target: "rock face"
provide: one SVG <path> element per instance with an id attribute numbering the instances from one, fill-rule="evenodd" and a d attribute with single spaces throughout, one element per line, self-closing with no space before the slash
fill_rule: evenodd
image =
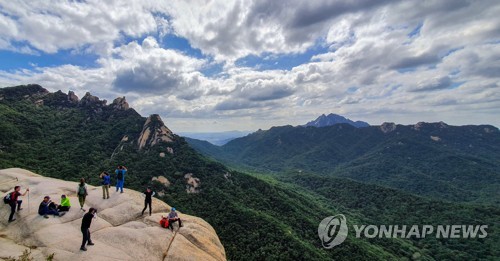
<path id="1" fill-rule="evenodd" d="M 115 99 L 110 106 L 115 109 L 118 110 L 125 110 L 129 109 L 129 105 L 126 100 L 125 97 L 119 97 Z"/>
<path id="2" fill-rule="evenodd" d="M 171 183 L 170 182 L 166 177 L 162 176 L 157 176 L 159 177 L 154 177 L 153 176 L 152 181 L 157 181 L 161 183 L 165 186 L 167 187 L 170 186 Z"/>
<path id="3" fill-rule="evenodd" d="M 144 125 L 141 133 L 138 140 L 139 151 L 140 150 L 151 147 L 161 142 L 173 142 L 173 134 L 165 125 L 159 115 L 155 114 L 149 116 Z"/>
<path id="4" fill-rule="evenodd" d="M 94 105 L 102 107 L 106 105 L 107 101 L 105 100 L 101 100 L 96 96 L 91 95 L 90 92 L 87 92 L 84 97 L 80 100 L 80 104 L 83 105 Z"/>
<path id="5" fill-rule="evenodd" d="M 384 133 L 388 133 L 394 131 L 396 128 L 397 127 L 396 124 L 391 122 L 392 123 L 385 122 L 380 126 L 380 130 Z"/>
<path id="6" fill-rule="evenodd" d="M 68 100 L 73 103 L 77 103 L 79 102 L 79 98 L 78 97 L 73 91 L 69 91 L 68 94 Z"/>
<path id="7" fill-rule="evenodd" d="M 206 222 L 200 218 L 178 213 L 183 222 L 183 227 L 179 229 L 176 223 L 174 227 L 174 232 L 160 227 L 158 223 L 162 215 L 167 215 L 170 206 L 159 200 L 153 199 L 153 216 L 140 216 L 144 200 L 141 193 L 127 189 L 124 194 L 116 193 L 111 189 L 110 199 L 103 200 L 101 187 L 88 186 L 89 196 L 87 196 L 85 208 L 93 207 L 98 209 L 97 218 L 93 220 L 90 230 L 94 246 L 88 246 L 86 252 L 79 250 L 82 237 L 80 230 L 81 220 L 84 213 L 79 209 L 76 193 L 77 183 L 64 181 L 40 176 L 28 171 L 20 169 L 6 169 L 0 171 L 0 190 L 3 195 L 16 185 L 20 185 L 23 193 L 26 187 L 30 187 L 30 203 L 28 207 L 28 196 L 20 197 L 23 201 L 23 210 L 15 214 L 17 220 L 9 224 L 4 214 L 0 222 L 0 261 L 10 256 L 17 257 L 28 247 L 32 247 L 32 255 L 35 260 L 43 260 L 45 256 L 54 253 L 54 260 L 226 260 L 225 251 L 214 229 Z M 44 195 L 49 195 L 57 204 L 61 194 L 65 194 L 69 197 L 73 207 L 65 216 L 45 219 L 37 214 L 38 206 Z M 1 209 L 2 213 L 10 212 L 8 205 L 2 204 Z"/>
<path id="8" fill-rule="evenodd" d="M 187 173 L 189 174 L 185 174 L 184 177 L 186 181 L 186 189 L 187 193 L 199 193 L 200 191 L 201 182 L 199 178 L 194 177 L 192 173 Z"/>

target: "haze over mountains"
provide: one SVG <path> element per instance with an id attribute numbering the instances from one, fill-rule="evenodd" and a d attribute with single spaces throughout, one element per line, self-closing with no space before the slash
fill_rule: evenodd
<path id="1" fill-rule="evenodd" d="M 241 137 L 251 133 L 251 131 L 227 131 L 223 132 L 183 132 L 177 133 L 180 135 L 184 137 L 192 138 L 193 139 L 204 140 L 209 142 L 212 144 L 220 146 L 225 144 L 233 139 Z"/>
<path id="2" fill-rule="evenodd" d="M 71 181 L 84 177 L 93 185 L 99 185 L 98 174 L 104 170 L 112 171 L 119 163 L 129 168 L 125 187 L 142 191 L 148 185 L 158 192 L 158 198 L 184 213 L 202 218 L 215 228 L 229 260 L 378 260 L 419 258 L 425 260 L 459 257 L 465 259 L 493 259 L 500 255 L 498 227 L 500 218 L 497 193 L 499 160 L 498 129 L 490 125 L 457 127 L 439 123 L 406 126 L 393 124 L 356 128 L 348 124 L 338 124 L 321 128 L 284 126 L 256 132 L 234 140 L 221 147 L 190 139 L 191 145 L 210 156 L 206 157 L 194 151 L 184 139 L 172 132 L 158 115 L 143 117 L 130 107 L 124 97 L 116 99 L 110 104 L 89 93 L 80 99 L 71 93 L 49 92 L 38 85 L 0 88 L 0 168 L 22 167 L 43 175 Z M 441 224 L 448 221 L 452 224 L 489 225 L 487 239 L 438 239 L 434 238 L 358 239 L 351 233 L 341 247 L 324 249 L 317 233 L 319 221 L 337 213 L 345 214 L 350 224 Z M 213 160 L 214 157 L 238 170 L 253 170 L 248 172 L 233 170 Z"/>

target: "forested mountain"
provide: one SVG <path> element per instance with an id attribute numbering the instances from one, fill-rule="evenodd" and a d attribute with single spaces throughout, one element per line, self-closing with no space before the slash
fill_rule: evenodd
<path id="1" fill-rule="evenodd" d="M 302 128 L 284 127 L 256 133 L 228 143 L 220 155 L 231 151 L 239 157 L 252 156 L 253 163 L 263 161 L 270 165 L 275 162 L 259 158 L 253 153 L 258 152 L 269 156 L 276 151 L 275 159 L 282 157 L 274 169 L 292 169 L 292 171 L 275 177 L 237 172 L 201 155 L 191 148 L 184 139 L 171 132 L 157 114 L 145 118 L 129 107 L 125 98 L 117 98 L 110 104 L 88 93 L 81 100 L 72 93 L 50 93 L 38 85 L 0 88 L 0 168 L 22 167 L 44 175 L 74 181 L 84 176 L 93 185 L 99 185 L 98 175 L 102 170 L 113 171 L 118 164 L 128 166 L 125 187 L 141 190 L 151 184 L 158 193 L 159 198 L 183 212 L 201 217 L 215 228 L 230 260 L 321 260 L 330 259 L 343 260 L 360 259 L 364 260 L 411 259 L 429 260 L 456 257 L 461 259 L 494 258 L 500 255 L 497 243 L 500 212 L 499 207 L 448 203 L 417 196 L 393 189 L 360 183 L 349 179 L 297 172 L 296 168 L 307 169 L 300 165 L 288 165 L 293 154 L 310 160 L 304 152 L 313 149 L 309 145 L 314 138 L 340 135 L 338 147 L 324 152 L 330 155 L 342 155 L 337 149 L 345 148 L 349 141 L 357 140 L 358 146 L 346 151 L 345 157 L 356 155 L 358 160 L 379 153 L 386 153 L 386 146 L 414 146 L 409 139 L 398 140 L 398 135 L 417 131 L 399 125 L 390 131 L 382 131 L 376 127 L 356 129 L 348 124 L 322 128 Z M 347 215 L 349 224 L 381 224 L 385 222 L 402 224 L 441 223 L 490 225 L 487 239 L 474 239 L 358 239 L 351 233 L 341 247 L 324 250 L 317 234 L 320 220 L 337 213 Z M 470 151 L 470 162 L 481 159 L 492 166 L 476 169 L 486 173 L 499 165 L 495 153 L 495 140 L 489 137 L 497 134 L 498 130 L 490 126 L 482 126 L 484 136 L 477 136 L 478 126 L 468 134 L 478 140 L 471 149 L 468 143 L 455 144 L 441 133 L 431 132 L 442 140 L 437 141 L 425 134 L 415 143 L 425 147 L 438 141 L 447 144 L 445 152 L 454 153 Z M 365 129 L 372 131 L 363 141 L 351 134 Z M 341 176 L 342 172 L 319 160 L 313 170 L 326 166 Z M 356 167 L 338 159 L 337 165 L 345 170 Z M 383 135 L 394 137 L 383 143 L 375 142 Z M 449 133 L 455 133 L 455 127 L 448 126 Z M 420 134 L 428 129 L 425 124 L 420 130 Z M 294 134 L 298 130 L 304 133 L 301 137 Z M 276 139 L 267 139 L 272 132 Z M 403 145 L 394 144 L 395 140 L 401 141 Z M 490 179 L 492 189 L 496 180 Z M 271 140 L 269 145 L 260 140 Z M 238 152 L 244 146 L 249 148 Z"/>
<path id="2" fill-rule="evenodd" d="M 439 121 L 439 123 L 421 123 L 407 126 L 390 123 L 362 128 L 356 128 L 347 124 L 339 124 L 323 128 L 285 126 L 257 132 L 234 140 L 223 146 L 219 147 L 195 140 L 188 140 L 193 147 L 206 154 L 225 163 L 263 171 L 273 171 L 277 172 L 290 170 L 297 171 L 305 170 L 317 173 L 350 178 L 358 181 L 382 185 L 421 195 L 458 202 L 473 202 L 500 205 L 500 195 L 498 191 L 500 184 L 500 132 L 496 127 L 488 125 L 470 126 L 451 126 Z"/>

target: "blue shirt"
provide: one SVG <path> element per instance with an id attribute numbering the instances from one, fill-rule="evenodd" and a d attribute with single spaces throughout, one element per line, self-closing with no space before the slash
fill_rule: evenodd
<path id="1" fill-rule="evenodd" d="M 123 180 L 125 179 L 125 175 L 127 171 L 128 170 L 122 169 L 120 170 L 118 169 L 116 170 L 115 171 L 117 178 L 117 180 Z M 122 177 L 123 175 L 122 179 L 118 179 L 118 175 L 121 170 L 122 173 Z"/>
<path id="2" fill-rule="evenodd" d="M 170 219 L 173 219 L 178 217 L 177 213 L 175 211 L 171 211 L 168 215 L 169 220 Z"/>
<path id="3" fill-rule="evenodd" d="M 108 175 L 104 175 L 103 178 L 102 184 L 105 185 L 109 185 L 110 183 L 110 176 Z"/>

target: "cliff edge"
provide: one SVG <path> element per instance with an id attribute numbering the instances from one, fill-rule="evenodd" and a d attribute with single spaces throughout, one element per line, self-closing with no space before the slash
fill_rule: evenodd
<path id="1" fill-rule="evenodd" d="M 93 220 L 90 230 L 94 246 L 89 246 L 87 252 L 79 250 L 82 238 L 80 227 L 84 212 L 80 210 L 76 193 L 77 183 L 41 176 L 22 169 L 13 168 L 0 170 L 0 189 L 2 197 L 16 185 L 20 185 L 22 194 L 26 188 L 30 187 L 30 196 L 19 197 L 23 200 L 23 210 L 16 213 L 16 221 L 10 223 L 6 222 L 11 209 L 8 205 L 1 203 L 0 226 L 0 260 L 21 255 L 29 247 L 35 260 L 41 260 L 54 252 L 54 260 L 226 260 L 225 251 L 214 229 L 202 219 L 177 212 L 183 223 L 183 227 L 178 230 L 178 224 L 174 223 L 174 232 L 159 226 L 159 220 L 170 211 L 170 206 L 157 199 L 153 199 L 153 215 L 139 216 L 145 203 L 142 193 L 128 189 L 123 194 L 115 193 L 113 186 L 110 190 L 110 199 L 102 200 L 102 188 L 89 185 L 85 208 L 93 207 L 98 209 L 97 218 Z M 54 202 L 58 203 L 62 194 L 68 195 L 73 206 L 65 216 L 46 219 L 37 214 L 38 207 L 44 196 L 49 195 Z"/>

